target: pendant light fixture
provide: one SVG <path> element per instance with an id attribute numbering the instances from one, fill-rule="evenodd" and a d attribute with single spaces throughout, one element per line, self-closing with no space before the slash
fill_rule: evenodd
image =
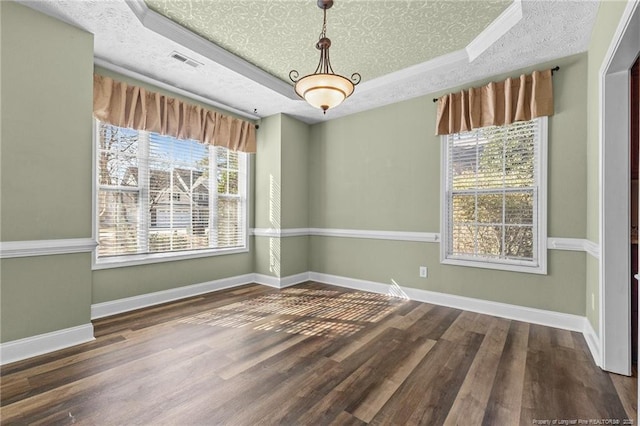
<path id="1" fill-rule="evenodd" d="M 325 115 L 328 109 L 336 107 L 353 93 L 356 85 L 360 82 L 361 78 L 359 73 L 352 74 L 350 79 L 334 73 L 329 58 L 329 49 L 331 45 L 331 40 L 326 37 L 326 22 L 327 10 L 333 6 L 333 0 L 317 0 L 317 6 L 323 10 L 324 17 L 322 29 L 316 47 L 320 52 L 320 59 L 317 67 L 314 73 L 300 78 L 298 71 L 294 70 L 290 71 L 289 76 L 291 80 L 295 83 L 295 91 L 300 97 L 304 99 L 311 105 L 317 108 L 322 109 Z"/>

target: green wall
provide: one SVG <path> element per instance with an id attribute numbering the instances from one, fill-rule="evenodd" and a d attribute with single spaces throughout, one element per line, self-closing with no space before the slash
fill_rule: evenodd
<path id="1" fill-rule="evenodd" d="M 77 254 L 54 255 L 6 259 L 0 260 L 1 280 L 0 333 L 1 343 L 90 323 L 91 293 L 91 253 L 79 253 Z"/>
<path id="2" fill-rule="evenodd" d="M 0 227 L 2 241 L 47 240 L 91 237 L 91 170 L 93 38 L 90 34 L 12 2 L 0 2 L 0 48 L 2 99 L 1 112 L 2 122 L 0 134 L 2 156 L 0 162 L 1 185 L 0 192 L 2 209 Z M 89 323 L 91 299 L 91 262 L 89 253 L 4 259 L 0 263 L 1 322 L 0 341 L 4 342 Z"/>
<path id="3" fill-rule="evenodd" d="M 599 262 L 583 252 L 549 250 L 547 276 L 444 265 L 439 264 L 439 244 L 312 236 L 252 237 L 248 253 L 92 271 L 89 253 L 4 259 L 0 263 L 0 343 L 89 323 L 90 305 L 253 272 L 280 277 L 311 271 L 435 291 L 587 316 L 597 331 Z M 440 204 L 440 140 L 434 135 L 435 105 L 431 100 L 437 93 L 310 126 L 281 113 L 262 120 L 258 134 L 258 154 L 251 162 L 250 224 L 258 228 L 331 228 L 402 231 L 439 232 Z M 7 241 L 90 238 L 92 229 L 91 196 L 93 38 L 90 34 L 12 2 L 0 2 L 0 47 L 2 96 L 0 134 L 0 240 Z M 601 4 L 588 53 L 528 68 L 524 72 L 560 65 L 561 69 L 554 77 L 556 114 L 549 120 L 549 161 L 548 236 L 598 240 L 598 167 L 598 71 L 626 3 L 613 1 Z M 150 86 L 97 67 L 97 72 L 157 90 Z M 520 74 L 515 72 L 464 85 L 468 87 Z M 429 267 L 428 279 L 417 278 L 420 265 Z M 36 180 L 45 176 L 46 186 Z"/>
<path id="4" fill-rule="evenodd" d="M 281 229 L 308 228 L 308 189 L 309 125 L 283 114 L 277 114 L 262 120 L 258 134 L 257 147 L 255 183 L 256 190 L 255 217 L 256 228 Z M 305 236 L 255 236 L 255 272 L 275 277 L 284 277 L 308 271 L 308 252 L 309 238 Z"/>
<path id="5" fill-rule="evenodd" d="M 588 55 L 588 68 L 587 95 L 588 99 L 587 122 L 587 163 L 588 167 L 587 178 L 587 225 L 586 236 L 590 241 L 599 242 L 599 222 L 600 218 L 599 199 L 600 194 L 599 179 L 600 156 L 599 147 L 600 122 L 599 115 L 599 95 L 600 79 L 599 72 L 605 56 L 627 3 L 626 1 L 605 1 L 600 3 L 597 18 L 592 32 Z M 599 333 L 599 286 L 600 264 L 598 259 L 588 256 L 587 261 L 586 288 L 586 315 L 595 331 Z"/>
<path id="6" fill-rule="evenodd" d="M 225 255 L 133 266 L 98 270 L 93 271 L 93 292 L 92 303 L 100 303 L 189 285 L 198 284 L 214 280 L 251 273 L 253 269 L 253 262 L 252 253 L 246 253 Z"/>
<path id="7" fill-rule="evenodd" d="M 436 106 L 429 95 L 312 126 L 309 169 L 310 182 L 309 227 L 328 228 L 428 232 L 439 232 L 440 208 L 440 138 L 435 136 Z M 585 253 L 548 250 L 548 275 L 545 276 L 439 264 L 439 244 L 325 237 L 313 236 L 310 240 L 310 265 L 312 271 L 428 290 L 580 315 L 585 315 Z M 470 84 L 464 87 L 481 85 L 487 82 L 559 65 L 562 69 L 554 75 L 555 115 L 549 119 L 548 191 L 548 233 L 549 237 L 584 238 L 586 230 L 586 102 L 587 54 L 581 54 Z M 425 279 L 417 277 L 420 265 L 429 267 L 429 277 Z"/>
<path id="8" fill-rule="evenodd" d="M 1 32 L 1 73 L 2 98 L 1 113 L 0 202 L 1 208 L 0 235 L 3 242 L 12 241 L 92 238 L 92 152 L 93 36 L 88 33 L 16 3 L 1 1 L 0 6 Z M 90 253 L 3 259 L 0 264 L 1 343 L 90 323 L 90 305 L 253 272 L 253 252 L 238 254 L 92 271 Z M 98 67 L 98 72 L 158 91 L 163 90 Z M 249 222 L 253 226 L 253 210 L 249 209 Z M 252 159 L 250 163 L 252 177 L 256 171 Z M 253 187 L 249 196 L 252 207 Z"/>
<path id="9" fill-rule="evenodd" d="M 282 229 L 309 228 L 309 139 L 310 129 L 308 125 L 286 115 L 282 115 L 282 136 L 281 140 L 282 146 L 281 160 L 282 176 Z M 281 264 L 282 276 L 288 276 L 309 271 L 309 236 L 287 236 L 282 239 L 281 244 L 282 257 Z"/>
<path id="10" fill-rule="evenodd" d="M 281 130 L 282 116 L 278 114 L 262 120 L 257 135 L 257 147 L 255 173 L 255 198 L 254 211 L 256 228 L 281 229 L 281 201 L 282 197 L 281 180 Z M 255 236 L 254 241 L 254 271 L 258 273 L 278 277 L 282 276 L 281 271 L 281 239 L 276 237 L 269 237 Z"/>
<path id="11" fill-rule="evenodd" d="M 1 232 L 3 241 L 35 240 L 91 237 L 91 146 L 92 128 L 91 124 L 92 98 L 93 41 L 92 35 L 12 2 L 2 2 L 2 179 L 2 213 Z"/>

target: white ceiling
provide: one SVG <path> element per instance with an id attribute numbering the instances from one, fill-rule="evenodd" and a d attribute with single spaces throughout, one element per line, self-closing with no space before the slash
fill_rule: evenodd
<path id="1" fill-rule="evenodd" d="M 370 80 L 363 79 L 352 97 L 325 115 L 296 97 L 291 85 L 217 46 L 149 9 L 142 0 L 18 0 L 23 4 L 57 18 L 94 34 L 94 56 L 98 65 L 157 84 L 164 83 L 212 105 L 223 106 L 248 118 L 259 118 L 282 112 L 311 123 L 332 119 L 392 103 L 435 92 L 488 77 L 585 51 L 587 50 L 599 3 L 594 0 L 568 1 L 529 0 L 515 1 L 465 48 Z M 175 60 L 169 56 L 174 50 L 204 65 L 195 68 Z M 372 4 L 371 13 L 375 14 L 374 1 L 366 0 Z M 317 8 L 314 0 L 309 0 L 311 7 Z M 318 28 L 308 30 L 315 34 Z M 273 46 L 275 55 L 279 46 Z"/>

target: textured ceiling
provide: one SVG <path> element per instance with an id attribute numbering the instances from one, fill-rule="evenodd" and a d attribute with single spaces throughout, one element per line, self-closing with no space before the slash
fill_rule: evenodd
<path id="1" fill-rule="evenodd" d="M 142 0 L 16 0 L 25 5 L 94 34 L 94 53 L 96 64 L 143 81 L 162 86 L 173 91 L 254 119 L 283 112 L 308 123 L 325 121 L 423 95 L 442 92 L 451 88 L 550 61 L 587 50 L 599 3 L 593 0 L 530 0 L 514 1 L 500 17 L 486 27 L 479 37 L 467 44 L 458 40 L 458 33 L 463 31 L 462 26 L 442 30 L 441 39 L 458 48 L 426 61 L 421 49 L 409 48 L 399 39 L 373 55 L 363 53 L 350 46 L 361 36 L 340 36 L 337 21 L 343 13 L 340 8 L 353 3 L 363 8 L 360 29 L 388 18 L 380 15 L 381 5 L 396 7 L 400 5 L 433 3 L 422 1 L 369 0 L 353 2 L 338 0 L 329 12 L 328 35 L 333 39 L 332 60 L 336 71 L 347 74 L 360 70 L 363 80 L 349 99 L 325 115 L 295 96 L 292 86 L 250 64 L 148 8 Z M 295 67 L 302 73 L 313 69 L 318 61 L 313 44 L 320 30 L 321 12 L 315 5 L 315 0 L 298 0 L 291 4 L 312 4 L 303 8 L 313 22 L 304 33 L 310 40 L 300 40 L 301 51 L 280 46 L 266 34 L 256 43 L 261 50 L 268 45 L 277 62 L 285 52 L 295 57 L 292 63 L 283 65 L 286 71 Z M 355 63 L 380 62 L 396 62 L 401 60 L 409 61 L 414 64 L 372 79 Z M 213 0 L 205 3 L 225 3 L 231 7 L 230 16 L 238 13 L 234 7 L 248 3 L 283 3 L 279 0 L 259 1 L 236 0 L 232 2 Z M 288 38 L 295 40 L 294 29 L 288 19 L 283 18 L 275 27 Z M 169 57 L 175 50 L 203 64 L 195 68 Z M 422 27 L 430 28 L 435 24 L 427 17 Z M 338 52 L 348 55 L 344 60 L 338 59 Z M 425 120 L 434 119 L 426 113 Z M 307 59 L 300 54 L 304 53 L 310 55 Z"/>
<path id="2" fill-rule="evenodd" d="M 332 40 L 331 59 L 335 72 L 350 75 L 356 71 L 369 80 L 437 57 L 464 48 L 511 4 L 512 0 L 474 1 L 425 1 L 397 0 L 391 1 L 355 0 L 338 0 L 327 12 L 327 36 Z M 297 69 L 301 75 L 312 73 L 318 61 L 318 50 L 314 48 L 322 25 L 322 10 L 318 8 L 314 0 L 261 1 L 251 0 L 234 1 L 188 0 L 144 0 L 148 7 L 182 26 L 287 82 L 290 69 Z"/>

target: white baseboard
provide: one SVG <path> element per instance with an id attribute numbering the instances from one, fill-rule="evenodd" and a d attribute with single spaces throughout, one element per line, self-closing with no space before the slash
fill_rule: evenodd
<path id="1" fill-rule="evenodd" d="M 390 295 L 428 303 L 520 321 L 574 331 L 582 332 L 596 364 L 600 367 L 600 345 L 598 337 L 588 320 L 581 316 L 459 296 L 400 286 L 396 283 L 388 284 L 314 272 L 305 272 L 281 278 L 262 274 L 253 273 L 221 279 L 113 301 L 91 305 L 91 318 L 95 319 L 194 296 L 206 293 L 253 283 L 261 284 L 280 289 L 309 281 L 314 281 L 358 290 Z M 0 345 L 0 364 L 9 363 L 93 340 L 93 324 L 80 326 L 9 342 Z"/>
<path id="2" fill-rule="evenodd" d="M 90 323 L 83 325 L 25 338 L 0 344 L 0 365 L 11 363 L 76 345 L 94 340 L 93 331 L 93 325 Z"/>
<path id="3" fill-rule="evenodd" d="M 91 305 L 91 318 L 96 319 L 143 308 L 203 294 L 247 284 L 255 283 L 265 285 L 276 288 L 284 288 L 308 281 L 310 275 L 307 272 L 280 278 L 262 274 L 253 273 L 216 280 L 172 289 L 95 304 Z"/>
<path id="4" fill-rule="evenodd" d="M 312 281 L 354 289 L 383 294 L 393 294 L 389 291 L 391 286 L 389 285 L 375 282 L 339 276 L 315 272 L 309 272 L 309 279 Z"/>
<path id="5" fill-rule="evenodd" d="M 584 318 L 584 325 L 583 334 L 592 356 L 595 364 L 602 368 L 601 356 L 601 352 L 600 341 L 588 318 Z"/>
<path id="6" fill-rule="evenodd" d="M 258 284 L 266 285 L 272 287 L 281 289 L 309 281 L 309 272 L 305 272 L 281 278 L 267 275 L 255 273 L 254 276 L 254 282 Z"/>
<path id="7" fill-rule="evenodd" d="M 91 318 L 96 319 L 151 306 L 186 298 L 210 292 L 252 283 L 254 282 L 254 274 L 247 274 L 236 276 L 167 290 L 100 303 L 91 305 Z"/>
<path id="8" fill-rule="evenodd" d="M 583 334 L 596 364 L 600 365 L 599 341 L 588 320 L 582 316 L 551 311 L 533 308 L 442 293 L 400 286 L 395 281 L 392 285 L 314 272 L 309 272 L 309 279 L 315 281 L 338 286 L 390 295 L 433 304 L 520 321 L 579 332 Z"/>

